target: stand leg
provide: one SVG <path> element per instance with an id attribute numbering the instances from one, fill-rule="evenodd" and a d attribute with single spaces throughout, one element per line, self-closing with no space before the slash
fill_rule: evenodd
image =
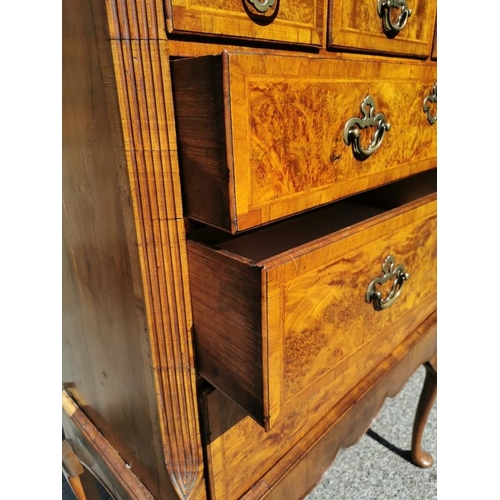
<path id="1" fill-rule="evenodd" d="M 437 372 L 435 368 L 436 364 L 432 361 L 424 364 L 426 371 L 426 376 L 422 390 L 415 417 L 412 439 L 411 455 L 414 464 L 420 467 L 425 468 L 431 467 L 434 461 L 430 454 L 421 449 L 421 441 L 424 429 L 428 419 L 429 414 L 437 395 Z"/>

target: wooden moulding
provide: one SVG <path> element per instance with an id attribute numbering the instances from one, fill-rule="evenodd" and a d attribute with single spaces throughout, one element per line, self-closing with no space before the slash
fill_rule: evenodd
<path id="1" fill-rule="evenodd" d="M 366 57 L 360 64 L 360 57 L 345 55 L 335 58 L 224 51 L 222 55 L 174 60 L 171 65 L 180 163 L 187 216 L 233 233 L 256 227 L 435 167 L 437 150 L 436 128 L 429 125 L 421 104 L 436 82 L 436 65 L 430 62 L 417 64 L 413 61 L 383 60 Z M 344 143 L 344 128 L 348 119 L 361 116 L 360 105 L 368 94 L 375 101 L 375 113 L 382 112 L 391 126 L 378 150 L 364 162 L 354 158 L 351 146 Z"/>
<path id="2" fill-rule="evenodd" d="M 375 195 L 356 198 L 373 202 L 372 206 L 343 201 L 251 233 L 233 237 L 209 227 L 192 233 L 188 242 L 188 252 L 198 366 L 201 375 L 242 407 L 268 431 L 278 422 L 281 409 L 287 404 L 309 398 L 313 401 L 319 385 L 337 390 L 335 398 L 344 395 L 378 362 L 388 355 L 435 307 L 436 281 L 436 193 L 431 193 L 408 202 L 401 183 L 394 183 L 391 190 L 399 192 L 392 202 L 406 200 L 404 205 L 382 209 L 375 203 Z M 390 308 L 378 311 L 364 301 L 368 284 L 381 273 L 383 261 L 391 253 L 411 276 L 398 299 Z M 416 194 L 423 194 L 417 179 L 405 184 Z M 339 375 L 347 370 L 351 378 L 340 387 Z M 430 176 L 425 172 L 420 176 L 427 183 Z M 383 196 L 381 204 L 391 201 L 390 196 Z"/>
<path id="3" fill-rule="evenodd" d="M 62 399 L 63 416 L 71 421 L 73 427 L 65 424 L 65 430 L 68 434 L 77 436 L 79 447 L 80 460 L 94 472 L 113 493 L 123 499 L 138 500 L 155 500 L 151 494 L 122 458 L 71 398 L 67 392 L 62 390 Z M 89 454 L 85 457 L 85 447 Z M 109 478 L 113 478 L 113 482 L 109 482 Z M 83 442 L 80 436 L 84 438 Z"/>
<path id="4" fill-rule="evenodd" d="M 164 6 L 162 0 L 112 0 L 106 3 L 112 55 L 123 134 L 123 141 L 138 243 L 146 311 L 157 387 L 157 402 L 161 425 L 162 441 L 166 468 L 173 486 L 179 498 L 197 500 L 206 498 L 203 458 L 196 400 L 196 380 L 192 336 L 192 323 L 180 181 L 177 160 L 177 143 L 175 133 L 169 61 L 169 43 L 166 38 Z"/>
<path id="5" fill-rule="evenodd" d="M 186 260 L 186 251 L 180 192 L 173 131 L 169 83 L 168 52 L 164 41 L 111 41 L 124 136 L 128 173 L 137 234 L 146 310 L 158 395 L 157 402 L 160 416 L 165 463 L 172 482 L 180 498 L 204 498 L 203 463 L 197 413 L 194 359 L 191 335 L 191 312 Z"/>
<path id="6" fill-rule="evenodd" d="M 436 22 L 434 33 L 433 43 L 432 48 L 431 59 L 435 61 L 437 60 L 437 54 L 438 46 L 437 48 L 438 42 L 437 28 L 437 24 Z"/>

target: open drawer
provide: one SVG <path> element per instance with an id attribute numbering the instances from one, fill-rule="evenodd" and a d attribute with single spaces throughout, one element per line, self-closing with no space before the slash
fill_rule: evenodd
<path id="1" fill-rule="evenodd" d="M 395 349 L 409 331 L 400 333 L 419 313 L 423 320 L 435 307 L 436 279 L 436 214 L 435 169 L 268 227 L 235 237 L 210 227 L 193 232 L 188 239 L 188 254 L 197 360 L 201 375 L 242 407 L 268 431 L 278 419 L 281 406 L 306 390 L 313 399 L 315 384 L 328 385 L 347 367 L 354 368 L 349 387 L 360 381 L 378 358 L 382 359 Z M 390 330 L 397 324 L 400 334 Z"/>
<path id="2" fill-rule="evenodd" d="M 436 64 L 349 55 L 338 57 L 279 56 L 254 52 L 239 53 L 225 52 L 219 56 L 180 59 L 172 62 L 172 82 L 185 215 L 190 218 L 235 233 L 257 227 L 435 167 L 437 152 L 437 129 L 433 125 L 437 107 L 434 91 L 436 83 Z"/>

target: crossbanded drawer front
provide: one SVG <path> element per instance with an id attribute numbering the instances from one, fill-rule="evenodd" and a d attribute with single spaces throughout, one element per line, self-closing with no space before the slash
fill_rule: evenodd
<path id="1" fill-rule="evenodd" d="M 328 46 L 332 48 L 345 48 L 378 53 L 390 53 L 398 55 L 421 57 L 430 57 L 434 30 L 436 20 L 437 2 L 433 0 L 360 0 L 354 2 L 349 0 L 329 0 Z"/>
<path id="2" fill-rule="evenodd" d="M 225 53 L 221 55 L 177 61 L 172 64 L 175 106 L 181 171 L 187 216 L 234 233 L 259 226 L 437 166 L 437 127 L 430 125 L 423 110 L 424 99 L 431 94 L 436 81 L 436 65 L 432 63 L 417 64 L 399 60 L 384 61 L 358 56 L 344 56 L 340 59 Z M 366 158 L 356 154 L 353 142 L 344 138 L 347 123 L 355 123 L 354 128 L 361 126 L 360 149 L 372 150 Z M 389 126 L 382 132 L 378 118 L 381 114 Z"/>
<path id="3" fill-rule="evenodd" d="M 195 34 L 228 38 L 241 38 L 254 40 L 273 41 L 299 45 L 321 46 L 323 25 L 323 2 L 314 0 L 166 0 L 167 20 L 167 32 L 178 34 Z"/>
<path id="4" fill-rule="evenodd" d="M 304 394 L 314 399 L 319 384 L 332 388 L 332 401 L 341 397 L 397 346 L 435 308 L 436 278 L 436 195 L 430 194 L 394 209 L 344 202 L 238 238 L 220 238 L 220 232 L 208 228 L 189 238 L 188 247 L 196 352 L 201 375 L 240 405 L 268 430 L 278 421 L 281 406 Z M 348 370 L 348 386 L 335 387 L 337 377 Z M 380 293 L 382 306 L 366 298 L 369 290 Z M 388 257 L 393 257 L 393 268 L 386 263 Z M 311 237 L 311 241 L 302 244 L 301 239 Z M 326 230 L 328 234 L 317 237 Z"/>

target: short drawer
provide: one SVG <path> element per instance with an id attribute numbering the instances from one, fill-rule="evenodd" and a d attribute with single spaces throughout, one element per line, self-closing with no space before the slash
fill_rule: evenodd
<path id="1" fill-rule="evenodd" d="M 374 365 L 394 350 L 411 330 L 411 322 L 425 319 L 435 308 L 436 276 L 436 211 L 435 170 L 406 180 L 244 235 L 233 237 L 213 228 L 205 228 L 188 235 L 188 255 L 197 361 L 201 375 L 242 407 L 267 430 L 277 421 L 282 405 L 307 392 L 310 399 L 330 385 L 342 374 L 351 373 L 342 388 L 335 389 L 338 398 L 362 379 Z M 380 304 L 374 299 L 378 292 L 381 299 Z"/>
<path id="2" fill-rule="evenodd" d="M 280 42 L 300 45 L 321 46 L 323 26 L 323 1 L 309 0 L 296 1 L 268 0 L 165 0 L 167 15 L 166 23 L 168 32 L 176 34 L 188 34 Z"/>
<path id="3" fill-rule="evenodd" d="M 423 108 L 424 99 L 431 94 L 436 80 L 436 64 L 431 62 L 418 64 L 399 60 L 377 60 L 360 56 L 336 58 L 316 58 L 235 53 L 226 54 L 175 61 L 172 65 L 175 113 L 185 210 L 186 216 L 234 233 L 259 226 L 431 168 L 436 167 L 437 141 L 436 126 L 431 125 Z M 356 152 L 355 131 L 359 131 L 359 147 Z"/>
<path id="4" fill-rule="evenodd" d="M 437 2 L 433 0 L 360 0 L 354 2 L 350 0 L 329 0 L 328 43 L 329 48 L 344 48 L 357 50 L 427 58 L 431 52 L 434 28 L 436 20 Z"/>

